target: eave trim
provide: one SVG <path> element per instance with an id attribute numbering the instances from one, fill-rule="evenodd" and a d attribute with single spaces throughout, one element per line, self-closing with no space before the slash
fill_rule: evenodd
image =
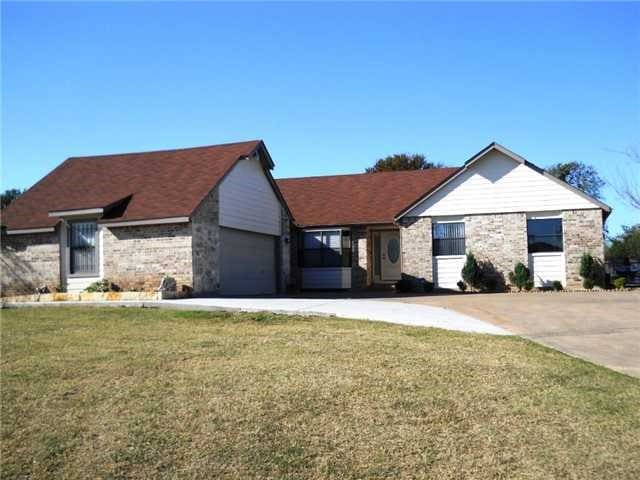
<path id="1" fill-rule="evenodd" d="M 9 235 L 30 234 L 37 233 L 48 233 L 53 232 L 55 231 L 55 227 L 48 227 L 44 228 L 21 229 L 7 230 L 6 229 L 6 234 Z"/>
<path id="2" fill-rule="evenodd" d="M 175 223 L 186 223 L 190 221 L 190 217 L 168 217 L 164 218 L 141 220 L 121 221 L 111 222 L 99 222 L 99 224 L 104 226 L 111 227 L 141 226 L 150 225 L 168 224 Z"/>
<path id="3" fill-rule="evenodd" d="M 67 210 L 53 211 L 49 211 L 48 216 L 51 217 L 65 217 L 78 216 L 98 214 L 101 215 L 105 212 L 103 208 L 88 208 L 86 209 Z"/>

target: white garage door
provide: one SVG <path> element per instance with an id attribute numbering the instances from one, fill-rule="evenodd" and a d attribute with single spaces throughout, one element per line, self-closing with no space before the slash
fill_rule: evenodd
<path id="1" fill-rule="evenodd" d="M 443 256 L 433 257 L 434 273 L 434 283 L 439 288 L 454 289 L 458 289 L 457 283 L 462 279 L 461 272 L 465 262 L 465 256 Z"/>
<path id="2" fill-rule="evenodd" d="M 276 237 L 257 233 L 225 228 L 220 228 L 221 237 L 220 293 L 224 295 L 245 295 L 268 294 L 276 293 Z"/>
<path id="3" fill-rule="evenodd" d="M 535 287 L 551 286 L 554 281 L 559 281 L 566 286 L 565 263 L 564 253 L 560 252 L 546 252 L 530 254 L 529 259 L 529 264 Z"/>

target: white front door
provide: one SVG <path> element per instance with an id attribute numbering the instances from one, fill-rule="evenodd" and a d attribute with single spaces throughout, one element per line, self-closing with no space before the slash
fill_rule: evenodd
<path id="1" fill-rule="evenodd" d="M 382 231 L 380 234 L 380 249 L 381 271 L 381 280 L 388 281 L 399 280 L 401 276 L 400 245 L 400 236 L 398 231 Z"/>

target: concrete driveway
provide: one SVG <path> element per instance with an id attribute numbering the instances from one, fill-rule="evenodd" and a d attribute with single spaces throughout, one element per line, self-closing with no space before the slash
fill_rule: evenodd
<path id="1" fill-rule="evenodd" d="M 345 318 L 370 320 L 415 326 L 433 327 L 466 332 L 508 335 L 509 332 L 500 327 L 456 311 L 436 306 L 366 299 L 330 298 L 191 298 L 178 300 L 162 300 L 161 306 L 190 309 L 220 309 L 252 312 L 261 311 L 269 311 L 277 313 L 297 315 L 333 315 Z"/>
<path id="2" fill-rule="evenodd" d="M 633 292 L 571 293 L 493 294 L 457 294 L 414 297 L 393 300 L 422 305 L 437 306 L 460 312 L 502 327 L 512 332 L 561 351 L 608 367 L 633 376 L 640 377 L 640 291 Z"/>

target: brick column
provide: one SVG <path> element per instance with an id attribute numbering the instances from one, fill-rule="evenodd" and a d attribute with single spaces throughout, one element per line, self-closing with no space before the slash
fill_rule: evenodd
<path id="1" fill-rule="evenodd" d="M 407 278 L 418 281 L 423 279 L 432 282 L 433 280 L 432 249 L 432 226 L 431 218 L 427 217 L 403 217 L 400 221 L 401 256 L 403 278 Z"/>
<path id="2" fill-rule="evenodd" d="M 581 256 L 585 253 L 589 253 L 595 258 L 604 261 L 603 225 L 602 211 L 599 208 L 590 210 L 569 210 L 563 212 L 563 231 L 564 251 L 566 262 L 566 276 L 567 286 L 571 288 L 581 288 L 582 283 L 582 279 L 579 274 Z"/>

